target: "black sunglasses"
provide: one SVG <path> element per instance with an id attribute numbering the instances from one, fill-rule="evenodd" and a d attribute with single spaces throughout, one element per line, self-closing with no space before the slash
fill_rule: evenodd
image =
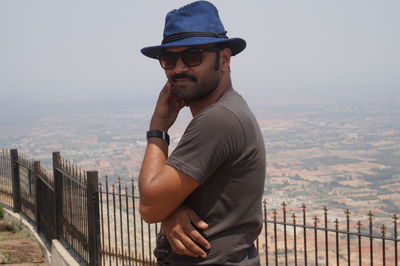
<path id="1" fill-rule="evenodd" d="M 191 48 L 184 50 L 180 52 L 167 52 L 157 57 L 163 69 L 168 70 L 175 68 L 177 60 L 180 57 L 185 65 L 189 67 L 192 67 L 200 65 L 202 63 L 203 57 L 202 53 L 206 51 L 218 51 L 222 50 L 218 47 L 212 46 L 214 47 L 200 48 Z"/>

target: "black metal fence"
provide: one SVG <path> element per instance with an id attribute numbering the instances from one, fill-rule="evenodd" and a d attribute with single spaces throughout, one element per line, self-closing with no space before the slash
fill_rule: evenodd
<path id="1" fill-rule="evenodd" d="M 55 213 L 56 209 L 55 193 L 54 186 L 54 179 L 52 174 L 42 167 L 38 161 L 34 161 L 34 169 L 36 181 L 36 220 L 37 231 L 43 233 L 47 241 L 51 244 L 51 240 L 57 238 L 56 219 Z"/>
<path id="2" fill-rule="evenodd" d="M 122 186 L 120 179 L 117 184 L 109 184 L 109 180 L 105 176 L 105 184 L 100 183 L 99 189 L 100 201 L 100 221 L 101 227 L 102 259 L 103 265 L 155 265 L 155 259 L 151 253 L 155 246 L 155 241 L 159 226 L 158 224 L 147 224 L 141 218 L 138 212 L 138 201 L 139 197 L 135 195 L 135 184 L 133 178 L 128 185 Z"/>
<path id="3" fill-rule="evenodd" d="M 88 172 L 61 157 L 58 152 L 53 153 L 53 175 L 46 171 L 38 161 L 34 161 L 14 150 L 3 149 L 0 154 L 0 202 L 27 217 L 48 240 L 56 238 L 63 239 L 79 256 L 83 262 L 92 265 L 155 265 L 155 259 L 152 254 L 159 225 L 144 223 L 138 212 L 138 197 L 136 193 L 136 184 L 133 179 L 127 184 L 122 185 L 120 180 L 114 184 L 109 184 L 109 180 L 106 176 L 104 183 L 99 183 L 97 171 Z M 262 265 L 399 265 L 398 246 L 398 230 L 399 216 L 393 215 L 391 225 L 379 224 L 371 212 L 363 217 L 352 217 L 349 210 L 342 211 L 339 215 L 331 210 L 329 214 L 326 207 L 320 210 L 307 211 L 306 205 L 288 208 L 284 202 L 280 211 L 266 208 L 268 203 L 264 200 L 264 228 L 255 243 L 260 254 Z"/>
<path id="4" fill-rule="evenodd" d="M 100 261 L 99 251 L 100 249 L 99 229 L 98 186 L 98 174 L 95 170 L 86 172 L 75 164 L 62 158 L 59 152 L 53 152 L 53 165 L 54 177 L 56 210 L 55 214 L 56 220 L 57 236 L 64 239 L 74 251 L 76 251 L 86 263 L 93 265 L 99 265 Z"/>
<path id="5" fill-rule="evenodd" d="M 86 172 L 74 164 L 61 157 L 59 152 L 53 152 L 53 175 L 45 170 L 38 161 L 33 160 L 14 149 L 10 150 L 3 149 L 0 155 L 0 199 L 1 203 L 22 214 L 35 225 L 38 232 L 43 234 L 51 246 L 51 240 L 56 238 L 64 240 L 69 247 L 81 258 L 82 262 L 92 265 L 100 265 L 100 244 L 98 184 L 98 175 L 96 171 L 90 171 Z"/>
<path id="6" fill-rule="evenodd" d="M 286 204 L 282 202 L 282 208 L 280 212 L 276 210 L 268 211 L 264 200 L 264 226 L 262 234 L 257 241 L 262 261 L 266 265 L 395 265 L 399 264 L 398 245 L 399 241 L 398 234 L 398 227 L 399 217 L 395 214 L 392 218 L 392 225 L 388 227 L 383 224 L 375 223 L 372 212 L 361 218 L 352 218 L 348 209 L 344 210 L 339 218 L 331 219 L 326 206 L 320 211 L 320 215 L 307 215 L 307 207 L 303 204 L 297 212 L 288 213 Z"/>
<path id="7" fill-rule="evenodd" d="M 14 207 L 13 202 L 13 195 L 12 174 L 11 159 L 9 150 L 5 149 L 2 149 L 0 153 L 0 202 L 12 208 Z"/>

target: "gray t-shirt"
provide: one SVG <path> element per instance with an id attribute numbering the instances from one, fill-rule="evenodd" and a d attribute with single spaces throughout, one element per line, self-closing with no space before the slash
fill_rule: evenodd
<path id="1" fill-rule="evenodd" d="M 236 91 L 228 91 L 214 104 L 203 110 L 192 119 L 179 143 L 167 160 L 167 164 L 187 174 L 202 184 L 185 200 L 185 204 L 196 212 L 210 226 L 202 233 L 211 244 L 211 248 L 206 259 L 188 257 L 171 254 L 167 260 L 173 265 L 259 265 L 259 256 L 254 246 L 254 242 L 262 229 L 262 198 L 264 187 L 266 163 L 264 141 L 257 121 L 243 98 Z"/>

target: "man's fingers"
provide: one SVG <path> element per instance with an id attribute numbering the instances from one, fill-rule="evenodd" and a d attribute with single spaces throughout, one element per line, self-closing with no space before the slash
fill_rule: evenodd
<path id="1" fill-rule="evenodd" d="M 192 223 L 198 228 L 202 229 L 206 229 L 208 226 L 209 225 L 202 220 L 200 218 L 192 209 L 188 208 L 187 207 L 187 212 L 189 216 Z"/>
<path id="2" fill-rule="evenodd" d="M 171 86 L 170 82 L 166 82 L 166 83 L 161 91 L 161 94 L 165 94 L 165 98 L 168 99 L 172 91 L 172 86 Z"/>
<path id="3" fill-rule="evenodd" d="M 180 255 L 185 255 L 193 257 L 197 257 L 200 256 L 194 253 L 190 250 L 185 247 L 181 242 L 180 240 L 176 239 L 175 240 L 170 242 L 172 250 L 177 254 Z"/>
<path id="4" fill-rule="evenodd" d="M 198 256 L 205 258 L 207 255 L 204 250 L 199 247 L 196 242 L 194 242 L 192 238 L 191 238 L 183 232 L 180 234 L 176 234 L 175 237 L 180 239 L 179 240 L 180 244 L 182 244 L 182 246 L 179 245 L 180 250 L 179 251 L 184 253 L 185 252 L 191 253 L 195 255 L 193 256 L 200 257 Z M 194 231 L 195 231 L 194 227 L 193 230 Z M 177 247 L 178 249 L 178 244 Z"/>
<path id="5" fill-rule="evenodd" d="M 210 245 L 208 241 L 196 230 L 194 228 L 189 234 L 190 238 L 203 247 L 207 249 L 210 249 Z"/>

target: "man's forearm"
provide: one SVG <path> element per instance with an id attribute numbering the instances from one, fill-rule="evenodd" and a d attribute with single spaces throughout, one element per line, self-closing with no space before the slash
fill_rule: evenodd
<path id="1" fill-rule="evenodd" d="M 151 188 L 153 183 L 165 164 L 167 158 L 168 150 L 168 146 L 164 140 L 157 138 L 149 138 L 148 142 L 139 176 L 140 203 L 141 207 L 150 206 L 153 202 L 153 198 L 149 197 Z"/>

